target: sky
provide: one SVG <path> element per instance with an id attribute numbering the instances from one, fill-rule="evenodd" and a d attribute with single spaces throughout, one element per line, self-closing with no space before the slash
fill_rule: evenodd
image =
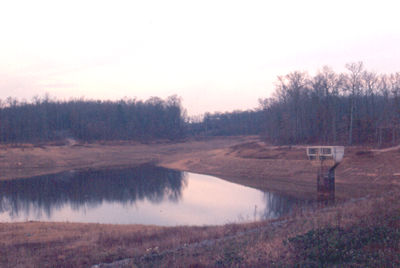
<path id="1" fill-rule="evenodd" d="M 44 0 L 2 0 L 0 4 L 0 98 L 4 100 L 9 96 L 30 101 L 36 95 L 43 96 L 46 92 L 52 97 L 62 100 L 73 98 L 112 100 L 127 98 L 146 99 L 153 96 L 164 98 L 175 94 L 182 98 L 182 105 L 190 115 L 198 115 L 208 112 L 221 112 L 257 108 L 259 98 L 272 97 L 277 77 L 298 70 L 313 74 L 325 65 L 332 67 L 335 72 L 345 71 L 345 63 L 363 61 L 368 70 L 384 73 L 400 72 L 400 2 L 384 0 L 374 1 L 337 0 L 333 1 L 313 0 L 246 1 L 224 0 L 201 1 L 153 0 L 140 1 Z"/>

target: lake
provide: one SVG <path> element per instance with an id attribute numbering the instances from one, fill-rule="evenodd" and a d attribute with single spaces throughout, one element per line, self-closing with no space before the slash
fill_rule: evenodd
<path id="1" fill-rule="evenodd" d="M 168 226 L 183 225 L 215 225 L 264 219 L 276 218 L 289 212 L 297 202 L 295 199 L 273 193 L 262 191 L 223 180 L 216 177 L 173 170 L 146 165 L 138 167 L 124 169 L 72 171 L 23 179 L 4 181 L 0 181 L 0 222 L 39 221 L 103 223 L 120 224 L 147 224 Z"/>

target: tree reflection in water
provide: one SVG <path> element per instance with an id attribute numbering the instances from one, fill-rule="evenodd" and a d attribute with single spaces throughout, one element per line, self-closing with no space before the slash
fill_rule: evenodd
<path id="1" fill-rule="evenodd" d="M 268 219 L 277 218 L 281 216 L 289 213 L 296 207 L 304 207 L 308 202 L 305 200 L 299 200 L 295 198 L 291 198 L 287 196 L 279 195 L 272 192 L 264 192 L 263 198 L 264 198 L 266 205 L 266 209 L 261 213 L 261 218 Z"/>
<path id="2" fill-rule="evenodd" d="M 145 165 L 139 167 L 124 169 L 77 171 L 72 171 L 49 175 L 38 176 L 26 179 L 22 179 L 7 181 L 0 181 L 0 213 L 8 212 L 11 217 L 18 216 L 21 212 L 28 216 L 33 210 L 37 216 L 43 213 L 50 217 L 54 209 L 62 208 L 65 204 L 69 203 L 73 209 L 88 208 L 92 208 L 100 205 L 104 202 L 118 202 L 122 204 L 132 204 L 137 201 L 146 199 L 153 203 L 159 203 L 166 199 L 174 202 L 178 202 L 182 195 L 182 190 L 188 184 L 183 172 L 163 168 Z"/>

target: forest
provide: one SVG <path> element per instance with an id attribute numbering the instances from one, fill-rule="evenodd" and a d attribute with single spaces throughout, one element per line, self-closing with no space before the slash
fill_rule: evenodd
<path id="1" fill-rule="evenodd" d="M 51 141 L 69 138 L 85 141 L 108 140 L 135 140 L 144 142 L 157 139 L 166 139 L 175 140 L 184 137 L 185 122 L 180 102 L 178 96 L 172 96 L 164 100 L 154 97 L 144 101 L 138 101 L 134 99 L 128 99 L 117 101 L 99 101 L 78 99 L 78 100 L 63 101 L 51 100 L 47 95 L 43 98 L 37 98 L 32 102 L 21 102 L 9 97 L 0 109 L 0 141 L 4 143 Z"/>
<path id="2" fill-rule="evenodd" d="M 365 70 L 362 62 L 346 64 L 347 73 L 336 73 L 328 67 L 323 67 L 316 75 L 311 76 L 304 72 L 295 72 L 279 77 L 273 97 L 262 101 L 262 106 L 265 116 L 264 127 L 265 135 L 270 141 L 281 144 L 315 143 L 324 144 L 341 144 L 345 145 L 362 144 L 369 144 L 379 146 L 398 143 L 400 138 L 400 73 L 390 74 L 378 74 Z"/>
<path id="3" fill-rule="evenodd" d="M 330 68 L 325 66 L 313 76 L 305 72 L 296 71 L 283 76 L 278 77 L 275 87 L 275 91 L 272 97 L 260 100 L 260 107 L 251 111 L 238 111 L 230 113 L 222 113 L 206 114 L 202 121 L 190 123 L 192 134 L 215 135 L 260 135 L 273 144 L 340 144 L 344 145 L 365 144 L 379 146 L 399 143 L 400 137 L 400 73 L 390 74 L 379 74 L 365 70 L 362 62 L 346 64 L 346 73 L 336 73 Z"/>
<path id="4" fill-rule="evenodd" d="M 30 102 L 18 100 L 10 97 L 0 103 L 0 142 L 7 143 L 50 141 L 72 138 L 88 142 L 102 140 L 132 140 L 144 142 L 158 139 L 173 140 L 181 140 L 186 137 L 195 137 L 245 135 L 260 135 L 266 140 L 275 144 L 293 144 L 308 143 L 352 145 L 357 144 L 367 144 L 379 146 L 398 143 L 400 138 L 400 73 L 388 74 L 379 74 L 366 70 L 362 62 L 346 64 L 346 73 L 337 73 L 328 67 L 323 67 L 314 75 L 310 75 L 306 72 L 297 71 L 278 77 L 272 97 L 260 100 L 260 106 L 252 110 L 243 111 L 208 113 L 198 117 L 187 117 L 179 97 L 171 96 L 164 100 L 156 97 L 145 100 L 127 99 L 116 101 L 87 100 L 81 99 L 62 101 L 50 99 L 47 94 L 42 98 L 36 97 Z"/>
<path id="5" fill-rule="evenodd" d="M 265 114 L 263 110 L 259 109 L 254 110 L 227 112 L 223 113 L 219 112 L 213 113 L 206 113 L 203 118 L 189 118 L 187 125 L 187 135 L 192 136 L 224 136 L 247 135 L 258 135 L 264 132 L 263 125 L 265 121 Z"/>

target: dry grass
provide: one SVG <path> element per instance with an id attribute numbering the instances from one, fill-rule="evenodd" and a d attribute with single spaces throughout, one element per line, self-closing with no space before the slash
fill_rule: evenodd
<path id="1" fill-rule="evenodd" d="M 290 240 L 296 238 L 301 240 L 303 235 L 316 230 L 332 230 L 328 228 L 340 228 L 341 232 L 353 240 L 362 230 L 374 230 L 376 226 L 390 228 L 395 233 L 400 234 L 400 193 L 393 191 L 380 196 L 366 198 L 355 201 L 350 201 L 331 207 L 298 210 L 295 214 L 281 219 L 247 224 L 233 224 L 222 226 L 184 227 L 164 227 L 133 225 L 117 225 L 31 222 L 23 223 L 0 223 L 0 267 L 86 267 L 96 264 L 113 262 L 129 258 L 126 262 L 141 267 L 236 267 L 294 266 L 296 263 L 318 261 L 318 255 L 314 258 L 296 247 Z M 386 263 L 390 261 L 400 264 L 400 236 L 395 237 L 379 237 L 371 243 L 367 243 L 360 248 L 352 249 L 355 258 L 360 256 L 367 260 L 371 257 L 378 258 L 377 263 Z M 322 254 L 326 253 L 322 247 L 318 252 Z M 338 266 L 348 265 L 339 261 Z M 374 252 L 379 252 L 378 257 Z"/>
<path id="2" fill-rule="evenodd" d="M 383 267 L 378 264 L 390 264 L 394 267 L 400 265 L 400 234 L 399 193 L 392 193 L 383 197 L 377 197 L 341 204 L 334 207 L 300 212 L 296 215 L 277 221 L 264 222 L 250 231 L 240 232 L 234 236 L 219 240 L 214 243 L 196 247 L 190 247 L 162 254 L 157 254 L 133 259 L 137 266 L 144 267 L 152 266 L 161 267 L 165 265 L 172 267 L 213 267 L 217 266 L 226 267 L 293 267 L 297 265 L 301 267 L 322 267 L 318 260 L 325 258 L 326 262 L 323 267 L 364 266 Z M 323 246 L 323 239 L 328 239 L 328 243 L 331 247 L 318 248 L 318 253 L 310 256 L 304 250 L 293 247 L 293 240 L 316 230 L 327 230 L 328 237 L 320 237 Z M 371 237 L 371 241 L 360 241 L 361 245 L 353 246 L 352 241 L 361 240 L 360 233 L 367 231 L 367 237 L 377 228 L 385 228 L 391 231 L 391 235 L 398 235 L 394 237 Z M 340 259 L 329 262 L 332 252 L 344 249 L 348 249 L 347 255 L 353 258 L 354 262 L 346 262 Z M 347 239 L 341 244 L 332 245 L 333 241 L 329 230 L 341 230 L 341 236 L 346 235 Z"/>
<path id="3" fill-rule="evenodd" d="M 255 227 L 251 225 L 236 225 L 201 227 L 166 227 L 131 225 L 80 224 L 76 223 L 58 223 L 29 222 L 25 223 L 0 223 L 0 263 L 1 267 L 84 267 L 98 263 L 109 262 L 130 257 L 138 257 L 159 252 L 210 239 L 234 235 L 239 232 Z"/>

